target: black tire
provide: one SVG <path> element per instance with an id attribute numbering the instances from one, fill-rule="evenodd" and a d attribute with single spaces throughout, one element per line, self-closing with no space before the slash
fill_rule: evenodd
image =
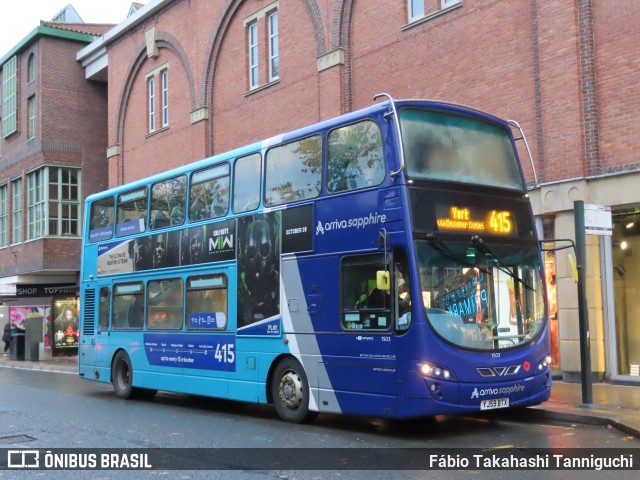
<path id="1" fill-rule="evenodd" d="M 287 422 L 294 423 L 303 423 L 309 416 L 309 386 L 306 374 L 300 363 L 294 357 L 287 357 L 279 362 L 276 367 L 271 382 L 271 392 L 273 401 L 277 412 L 281 419 Z"/>
<path id="2" fill-rule="evenodd" d="M 112 382 L 116 396 L 120 398 L 127 399 L 131 397 L 133 393 L 133 389 L 132 385 L 133 375 L 131 363 L 128 354 L 124 351 L 120 350 L 116 355 L 112 364 Z"/>
<path id="3" fill-rule="evenodd" d="M 112 381 L 115 393 L 117 397 L 125 399 L 152 399 L 156 394 L 158 390 L 135 387 L 132 387 L 133 372 L 130 360 L 128 354 L 124 351 L 119 351 L 114 359 L 112 367 Z"/>

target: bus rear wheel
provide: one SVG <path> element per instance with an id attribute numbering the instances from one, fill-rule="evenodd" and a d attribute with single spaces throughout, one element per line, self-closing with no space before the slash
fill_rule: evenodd
<path id="1" fill-rule="evenodd" d="M 112 366 L 112 382 L 116 396 L 120 398 L 127 399 L 131 397 L 133 392 L 132 381 L 133 375 L 131 362 L 127 353 L 123 351 L 119 351 L 114 358 Z"/>
<path id="2" fill-rule="evenodd" d="M 132 385 L 133 373 L 130 359 L 127 353 L 123 351 L 119 351 L 115 357 L 112 366 L 112 381 L 115 393 L 117 397 L 125 399 L 151 399 L 157 392 L 157 390 L 134 387 Z"/>
<path id="3" fill-rule="evenodd" d="M 294 423 L 301 423 L 307 419 L 309 415 L 309 387 L 306 375 L 301 365 L 295 358 L 288 357 L 279 362 L 275 369 L 271 384 L 271 391 L 276 410 L 281 419 L 287 422 Z"/>

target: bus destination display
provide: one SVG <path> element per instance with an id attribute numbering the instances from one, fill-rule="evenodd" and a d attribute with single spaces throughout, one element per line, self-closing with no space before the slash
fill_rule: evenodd
<path id="1" fill-rule="evenodd" d="M 438 231 L 452 231 L 461 232 L 480 233 L 484 232 L 489 234 L 505 236 L 517 235 L 516 215 L 511 210 L 485 209 L 475 208 L 468 206 L 462 206 L 440 205 L 436 210 L 436 223 Z"/>

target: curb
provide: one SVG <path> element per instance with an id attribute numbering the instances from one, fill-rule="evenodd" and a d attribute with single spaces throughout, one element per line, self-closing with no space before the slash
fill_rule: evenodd
<path id="1" fill-rule="evenodd" d="M 543 419 L 550 420 L 555 422 L 576 423 L 587 425 L 605 427 L 610 426 L 626 434 L 640 439 L 640 429 L 636 428 L 607 416 L 606 412 L 598 413 L 591 415 L 578 413 L 571 411 L 555 411 L 542 408 L 531 409 L 531 417 L 538 417 L 534 420 Z"/>
<path id="2" fill-rule="evenodd" d="M 0 368 L 4 368 L 20 370 L 38 371 L 42 372 L 51 373 L 77 374 L 77 369 L 73 367 L 69 368 L 56 368 L 55 366 L 47 365 L 26 365 L 8 364 L 8 362 L 0 362 Z"/>

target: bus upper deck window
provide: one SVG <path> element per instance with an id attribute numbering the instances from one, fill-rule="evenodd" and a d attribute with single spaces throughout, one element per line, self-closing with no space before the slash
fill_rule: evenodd
<path id="1" fill-rule="evenodd" d="M 186 176 L 182 175 L 168 180 L 156 183 L 151 187 L 151 200 L 150 229 L 157 229 L 172 226 L 183 225 L 185 218 Z"/>
<path id="2" fill-rule="evenodd" d="M 233 195 L 233 212 L 240 213 L 254 210 L 259 206 L 260 200 L 261 159 L 261 154 L 257 153 L 249 156 L 237 159 L 234 166 Z"/>
<path id="3" fill-rule="evenodd" d="M 189 220 L 193 222 L 213 218 L 221 217 L 227 214 L 229 203 L 229 164 L 226 163 L 204 170 L 199 171 L 191 175 L 191 183 L 189 197 Z"/>
<path id="4" fill-rule="evenodd" d="M 117 206 L 116 235 L 121 236 L 129 235 L 144 232 L 146 228 L 146 222 L 148 205 L 147 194 L 147 188 L 145 187 L 119 195 Z"/>
<path id="5" fill-rule="evenodd" d="M 89 232 L 89 241 L 92 242 L 111 239 L 113 235 L 114 216 L 114 197 L 109 197 L 95 201 L 91 204 Z"/>
<path id="6" fill-rule="evenodd" d="M 266 156 L 265 205 L 273 206 L 316 197 L 320 194 L 321 182 L 322 148 L 322 137 L 317 135 L 272 148 L 268 151 Z"/>
<path id="7" fill-rule="evenodd" d="M 372 121 L 364 121 L 359 123 L 338 128 L 328 134 L 327 190 L 333 193 L 380 185 L 385 177 L 385 169 L 381 133 L 376 123 Z"/>

